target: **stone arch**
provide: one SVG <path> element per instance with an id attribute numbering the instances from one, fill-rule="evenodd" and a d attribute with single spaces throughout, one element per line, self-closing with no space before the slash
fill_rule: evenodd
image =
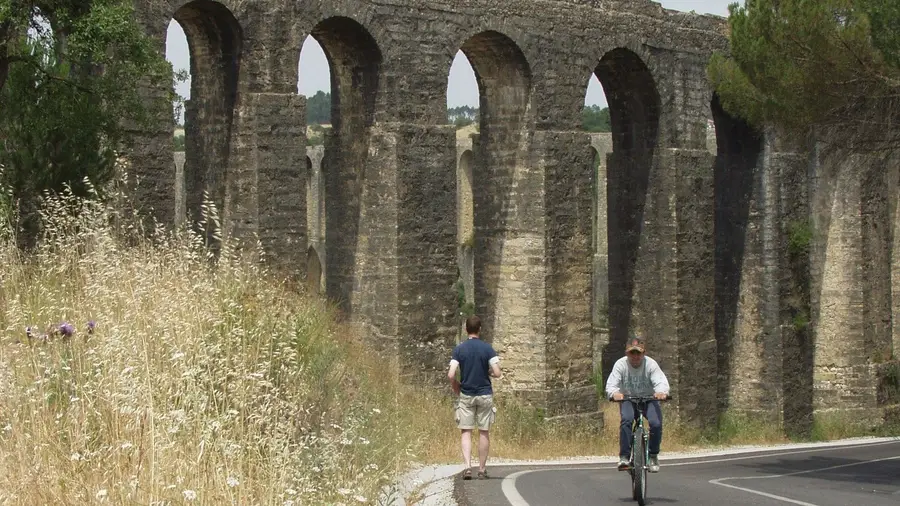
<path id="1" fill-rule="evenodd" d="M 614 151 L 651 151 L 650 156 L 657 146 L 660 118 L 660 96 L 652 73 L 640 56 L 632 50 L 620 47 L 607 52 L 599 61 L 594 72 L 603 87 L 609 104 L 612 127 L 613 147 Z"/>
<path id="2" fill-rule="evenodd" d="M 625 340 L 632 330 L 651 336 L 660 334 L 662 322 L 654 322 L 650 314 L 643 322 L 633 306 L 636 292 L 642 289 L 638 280 L 638 264 L 652 263 L 652 259 L 642 261 L 639 257 L 645 220 L 645 208 L 659 142 L 661 102 L 656 83 L 648 66 L 634 50 L 624 47 L 617 47 L 603 54 L 593 71 L 603 87 L 609 106 L 612 135 L 612 152 L 606 163 L 607 193 L 608 302 L 609 340 L 604 347 L 602 362 L 604 374 L 611 370 L 613 363 L 621 356 Z M 641 270 L 653 270 L 642 266 Z"/>
<path id="3" fill-rule="evenodd" d="M 511 38 L 497 31 L 489 30 L 471 36 L 459 48 L 467 57 L 474 70 L 480 94 L 480 120 L 481 126 L 506 123 L 511 123 L 513 127 L 522 127 L 530 106 L 532 87 L 532 76 L 530 66 L 523 52 Z"/>
<path id="4" fill-rule="evenodd" d="M 513 230 L 522 226 L 519 214 L 525 207 L 516 204 L 516 179 L 524 173 L 520 166 L 527 158 L 527 149 L 524 144 L 527 138 L 532 92 L 532 75 L 529 63 L 518 45 L 510 37 L 489 29 L 469 37 L 460 47 L 472 66 L 479 89 L 479 133 L 472 137 L 473 148 L 471 161 L 474 241 L 472 255 L 475 310 L 482 317 L 484 338 L 491 342 L 495 334 L 513 339 L 535 327 L 525 322 L 527 317 L 505 317 L 515 311 L 509 306 L 521 303 L 522 292 L 512 287 L 518 284 L 508 267 L 519 261 L 528 261 L 515 255 L 516 248 L 524 246 L 515 242 L 522 237 L 512 238 Z M 504 329 L 495 328 L 496 321 L 503 321 Z"/>
<path id="5" fill-rule="evenodd" d="M 332 87 L 332 124 L 337 134 L 348 128 L 363 128 L 371 126 L 375 120 L 376 104 L 379 98 L 379 83 L 383 58 L 382 53 L 376 41 L 364 26 L 352 18 L 341 16 L 334 16 L 319 22 L 312 30 L 310 34 L 321 46 L 328 60 L 331 71 Z"/>
<path id="6" fill-rule="evenodd" d="M 365 205 L 363 193 L 367 177 L 371 128 L 375 122 L 377 105 L 380 99 L 380 82 L 383 57 L 377 42 L 363 25 L 349 17 L 335 16 L 321 20 L 309 33 L 318 42 L 326 56 L 331 71 L 332 127 L 326 134 L 321 171 L 324 183 L 326 235 L 324 255 L 327 259 L 325 279 L 327 295 L 338 302 L 345 311 L 351 312 L 356 273 L 362 253 L 358 247 L 361 214 Z"/>
<path id="7" fill-rule="evenodd" d="M 193 0 L 182 5 L 174 12 L 173 19 L 183 28 L 190 52 L 191 95 L 185 106 L 185 158 L 183 170 L 186 214 L 189 219 L 196 220 L 200 218 L 204 192 L 207 192 L 222 214 L 225 200 L 226 179 L 235 109 L 237 99 L 243 41 L 243 30 L 233 13 L 222 3 L 211 0 Z"/>

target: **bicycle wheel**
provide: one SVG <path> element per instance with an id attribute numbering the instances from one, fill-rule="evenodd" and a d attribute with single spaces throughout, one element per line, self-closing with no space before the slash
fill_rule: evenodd
<path id="1" fill-rule="evenodd" d="M 634 457 L 633 471 L 633 498 L 638 502 L 639 506 L 644 506 L 646 497 L 647 466 L 644 432 L 643 428 L 638 428 L 635 432 L 635 437 L 633 453 Z"/>

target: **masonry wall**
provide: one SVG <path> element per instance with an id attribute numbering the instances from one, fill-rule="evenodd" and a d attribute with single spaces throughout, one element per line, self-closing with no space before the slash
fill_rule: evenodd
<path id="1" fill-rule="evenodd" d="M 268 260 L 289 277 L 306 277 L 310 245 L 320 248 L 327 293 L 362 333 L 393 358 L 406 381 L 439 381 L 460 330 L 455 286 L 460 272 L 458 149 L 453 128 L 445 124 L 447 75 L 456 51 L 462 48 L 478 71 L 484 113 L 479 135 L 472 140 L 472 297 L 508 374 L 497 388 L 515 392 L 547 409 L 550 416 L 594 416 L 598 408 L 590 377 L 598 356 L 604 377 L 630 332 L 642 334 L 670 379 L 677 402 L 669 409 L 687 421 L 710 425 L 709 406 L 749 405 L 769 413 L 867 406 L 874 402 L 869 349 L 884 354 L 894 347 L 892 277 L 897 275 L 890 218 L 897 208 L 885 190 L 896 181 L 852 167 L 869 161 L 833 162 L 822 156 L 810 167 L 809 158 L 770 139 L 761 151 L 716 131 L 716 154 L 709 153 L 713 98 L 704 74 L 709 55 L 726 45 L 723 19 L 667 11 L 645 0 L 402 2 L 176 1 L 145 1 L 138 5 L 144 23 L 163 48 L 166 24 L 174 17 L 186 27 L 193 58 L 184 190 L 188 218 L 205 189 L 220 203 L 229 237 L 262 242 Z M 296 95 L 297 59 L 304 37 L 312 34 L 331 56 L 335 126 L 326 138 L 318 175 L 306 165 L 305 100 Z M 150 204 L 165 223 L 174 222 L 176 173 L 171 153 L 171 121 L 162 114 L 133 150 L 134 171 L 145 183 L 134 190 L 137 202 Z M 579 128 L 586 83 L 592 72 L 600 78 L 610 102 L 614 130 L 604 154 L 605 178 L 592 170 L 591 138 Z M 306 186 L 308 177 L 321 179 L 324 214 L 310 220 Z M 792 254 L 793 223 L 806 221 L 814 232 L 809 249 Z M 606 253 L 598 236 L 603 212 L 595 192 L 606 185 Z M 163 110 L 161 90 L 144 90 L 148 100 Z M 603 335 L 602 307 L 608 308 L 608 335 Z M 781 397 L 790 384 L 801 391 Z"/>

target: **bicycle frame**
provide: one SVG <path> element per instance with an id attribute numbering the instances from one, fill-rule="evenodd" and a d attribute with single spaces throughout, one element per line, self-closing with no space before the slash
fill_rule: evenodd
<path id="1" fill-rule="evenodd" d="M 644 422 L 646 403 L 657 400 L 655 397 L 625 396 L 620 402 L 631 402 L 636 412 L 635 418 L 632 422 L 632 439 L 629 471 L 632 481 L 633 498 L 637 501 L 640 506 L 644 506 L 646 498 L 646 490 L 649 466 L 649 431 L 645 426 Z M 637 467 L 635 463 L 635 449 L 639 447 L 642 454 Z M 667 396 L 665 400 L 670 400 L 672 396 Z M 641 445 L 637 444 L 640 437 Z"/>

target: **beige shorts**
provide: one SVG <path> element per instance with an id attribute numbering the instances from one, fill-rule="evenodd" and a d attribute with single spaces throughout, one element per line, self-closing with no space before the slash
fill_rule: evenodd
<path id="1" fill-rule="evenodd" d="M 456 410 L 456 422 L 459 429 L 474 429 L 476 426 L 480 430 L 488 431 L 495 418 L 496 408 L 494 407 L 492 395 L 471 396 L 460 393 Z"/>

